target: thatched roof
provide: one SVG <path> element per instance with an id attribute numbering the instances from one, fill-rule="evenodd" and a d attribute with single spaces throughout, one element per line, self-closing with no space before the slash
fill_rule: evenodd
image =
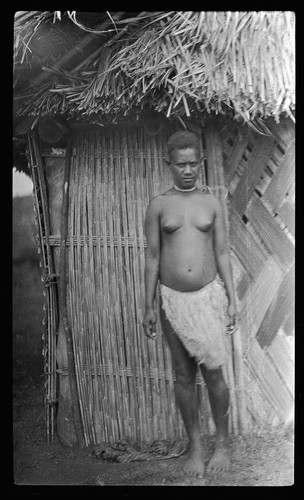
<path id="1" fill-rule="evenodd" d="M 161 112 L 166 116 L 189 116 L 195 113 L 228 113 L 247 122 L 260 118 L 274 117 L 277 121 L 283 113 L 292 116 L 295 108 L 295 51 L 294 44 L 295 16 L 293 12 L 174 12 L 93 12 L 17 12 L 15 19 L 15 49 L 14 53 L 15 93 L 15 116 L 37 115 L 42 116 L 63 115 L 69 118 L 88 118 L 97 120 L 102 116 L 114 121 L 119 116 L 149 108 Z"/>

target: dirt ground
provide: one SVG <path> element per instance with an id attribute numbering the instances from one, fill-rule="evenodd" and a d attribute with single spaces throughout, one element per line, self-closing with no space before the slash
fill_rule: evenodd
<path id="1" fill-rule="evenodd" d="M 80 450 L 65 447 L 56 438 L 54 443 L 47 445 L 45 435 L 44 408 L 43 402 L 44 390 L 42 381 L 20 381 L 14 389 L 13 400 L 13 440 L 14 484 L 18 486 L 25 485 L 39 486 L 52 485 L 69 485 L 86 487 L 117 486 L 289 486 L 294 483 L 294 451 L 292 430 L 251 436 L 230 438 L 232 461 L 229 472 L 219 475 L 206 474 L 204 482 L 185 477 L 181 469 L 184 457 L 166 460 L 158 460 L 150 462 L 132 462 L 125 464 L 112 463 L 98 459 L 94 454 L 94 446 Z M 212 452 L 214 441 L 213 437 L 203 437 L 208 458 Z"/>
<path id="2" fill-rule="evenodd" d="M 96 489 L 98 494 L 101 485 L 108 494 L 119 489 L 123 496 L 130 490 L 124 486 L 271 486 L 288 486 L 294 484 L 293 430 L 277 431 L 271 433 L 244 437 L 231 437 L 230 442 L 231 446 L 232 460 L 229 472 L 219 475 L 206 474 L 204 482 L 192 480 L 182 474 L 183 456 L 179 458 L 149 462 L 133 462 L 125 464 L 112 463 L 98 459 L 94 454 L 94 446 L 80 450 L 65 447 L 57 440 L 50 444 L 46 444 L 44 413 L 43 361 L 42 354 L 42 334 L 43 300 L 39 266 L 36 260 L 37 251 L 32 236 L 35 232 L 31 199 L 16 199 L 14 207 L 14 221 L 13 321 L 13 439 L 10 475 L 15 491 L 39 491 L 39 487 L 51 486 L 64 491 L 68 485 L 80 492 L 89 490 L 90 494 Z M 204 440 L 208 459 L 213 452 L 214 438 L 206 436 Z M 132 497 L 135 491 L 142 489 L 132 488 Z"/>

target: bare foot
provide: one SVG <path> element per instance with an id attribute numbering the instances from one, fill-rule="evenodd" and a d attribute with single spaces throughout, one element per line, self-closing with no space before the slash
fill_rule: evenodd
<path id="1" fill-rule="evenodd" d="M 227 471 L 229 467 L 230 461 L 230 454 L 228 446 L 226 443 L 221 442 L 216 444 L 216 447 L 214 453 L 209 462 L 207 469 L 208 472 L 215 473 Z"/>
<path id="2" fill-rule="evenodd" d="M 197 449 L 192 451 L 190 449 L 190 455 L 188 459 L 184 462 L 183 469 L 186 474 L 195 478 L 202 480 L 204 476 L 205 464 L 204 465 L 205 460 L 205 456 L 203 451 L 202 448 Z"/>

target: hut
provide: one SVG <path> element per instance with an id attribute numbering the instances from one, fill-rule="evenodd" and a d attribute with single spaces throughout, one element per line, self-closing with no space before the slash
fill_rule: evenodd
<path id="1" fill-rule="evenodd" d="M 207 185 L 221 200 L 229 233 L 233 273 L 239 312 L 238 330 L 231 340 L 231 357 L 225 372 L 231 395 L 229 429 L 236 434 L 287 425 L 293 422 L 294 327 L 294 149 L 295 143 L 294 12 L 100 12 L 20 11 L 15 16 L 14 77 L 14 142 L 18 151 L 18 165 L 32 177 L 45 303 L 43 324 L 46 425 L 47 439 L 51 441 L 56 431 L 64 443 L 113 443 L 123 438 L 143 442 L 184 436 L 183 426 L 175 405 L 173 390 L 174 376 L 167 347 L 160 338 L 155 344 L 144 338 L 142 327 L 144 299 L 144 215 L 149 200 L 170 186 L 170 179 L 164 163 L 166 139 L 177 129 L 193 129 L 201 137 L 204 162 L 200 181 L 202 186 Z M 197 381 L 203 432 L 212 434 L 214 430 L 204 381 L 198 376 Z M 19 161 L 26 153 L 26 162 Z"/>

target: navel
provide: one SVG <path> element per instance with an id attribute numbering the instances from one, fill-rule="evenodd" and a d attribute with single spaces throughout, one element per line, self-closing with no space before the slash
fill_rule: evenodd
<path id="1" fill-rule="evenodd" d="M 190 268 L 188 268 L 188 272 L 191 272 L 193 270 Z"/>

